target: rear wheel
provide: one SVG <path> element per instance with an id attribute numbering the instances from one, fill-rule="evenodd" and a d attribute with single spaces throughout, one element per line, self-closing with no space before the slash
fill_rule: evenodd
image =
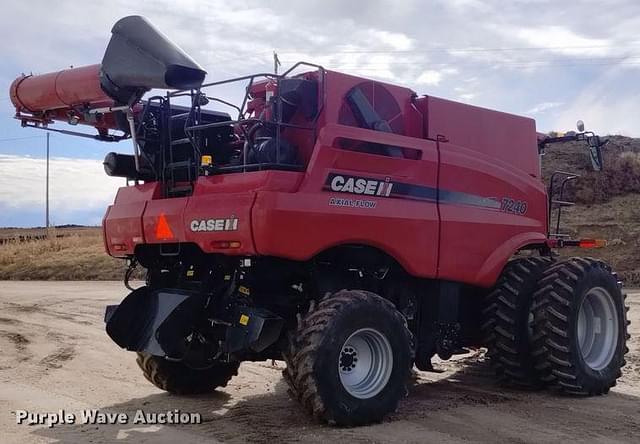
<path id="1" fill-rule="evenodd" d="M 312 306 L 306 316 L 300 318 L 298 327 L 290 336 L 289 350 L 283 355 L 288 365 L 284 375 L 293 396 L 300 401 L 307 411 L 320 420 L 339 425 L 360 425 L 381 421 L 385 415 L 395 410 L 400 398 L 406 394 L 406 384 L 412 362 L 411 335 L 404 318 L 390 302 L 377 295 L 366 291 L 342 290 L 324 299 L 317 306 Z"/>
<path id="2" fill-rule="evenodd" d="M 562 391 L 573 394 L 596 395 L 607 393 L 621 375 L 621 368 L 626 364 L 624 356 L 628 351 L 626 342 L 629 337 L 627 331 L 629 322 L 626 315 L 628 309 L 624 304 L 625 296 L 621 292 L 617 277 L 606 263 L 593 259 L 576 257 L 557 264 L 546 271 L 537 292 L 541 302 L 535 312 L 536 347 L 540 370 L 549 372 L 550 378 Z"/>
<path id="3" fill-rule="evenodd" d="M 193 369 L 180 362 L 171 361 L 145 353 L 137 353 L 137 363 L 142 370 L 145 378 L 157 387 L 165 391 L 176 394 L 190 394 L 209 393 L 220 387 L 225 387 L 232 377 L 238 374 L 239 363 L 219 363 L 205 369 Z"/>
<path id="4" fill-rule="evenodd" d="M 507 264 L 498 282 L 487 298 L 483 312 L 483 334 L 491 365 L 500 381 L 504 383 L 526 387 L 539 387 L 544 385 L 542 376 L 535 366 L 536 362 L 532 354 L 534 292 L 542 274 L 554 261 L 549 257 L 528 257 L 513 260 Z"/>

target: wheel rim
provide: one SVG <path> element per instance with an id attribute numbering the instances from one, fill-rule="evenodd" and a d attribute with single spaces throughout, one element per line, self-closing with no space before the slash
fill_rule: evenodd
<path id="1" fill-rule="evenodd" d="M 579 310 L 577 327 L 578 341 L 582 357 L 586 364 L 593 370 L 601 370 L 609 365 L 613 358 L 617 347 L 619 331 L 618 318 L 614 299 L 608 291 L 600 287 L 596 287 L 589 290 L 582 302 Z"/>
<path id="2" fill-rule="evenodd" d="M 366 399 L 376 396 L 386 385 L 389 380 L 393 366 L 393 353 L 390 343 L 384 335 L 375 329 L 365 328 L 355 332 L 344 342 L 338 360 L 338 370 L 341 383 L 349 394 L 360 399 Z"/>

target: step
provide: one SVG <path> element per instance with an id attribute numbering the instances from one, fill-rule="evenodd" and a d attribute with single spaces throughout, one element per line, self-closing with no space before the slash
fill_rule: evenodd
<path id="1" fill-rule="evenodd" d="M 171 142 L 171 146 L 186 144 L 190 144 L 191 142 L 189 138 L 181 138 L 183 139 L 178 139 L 174 140 Z"/>
<path id="2" fill-rule="evenodd" d="M 166 168 L 167 170 L 171 169 L 190 168 L 195 167 L 195 164 L 191 161 L 186 160 L 188 161 L 180 161 L 169 163 L 166 164 Z"/>
<path id="3" fill-rule="evenodd" d="M 169 187 L 166 192 L 170 195 L 176 195 L 189 194 L 193 191 L 193 187 L 190 185 L 186 185 L 182 186 L 177 186 Z"/>

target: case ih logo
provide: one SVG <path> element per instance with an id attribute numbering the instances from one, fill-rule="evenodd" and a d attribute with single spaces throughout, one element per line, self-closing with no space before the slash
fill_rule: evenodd
<path id="1" fill-rule="evenodd" d="M 191 231 L 196 232 L 205 232 L 228 231 L 236 231 L 238 228 L 238 218 L 232 217 L 233 218 L 221 219 L 191 220 L 190 227 Z"/>
<path id="2" fill-rule="evenodd" d="M 389 177 L 384 181 L 378 179 L 330 173 L 327 178 L 323 189 L 326 191 L 402 199 L 407 199 L 444 205 L 458 205 L 478 207 L 521 215 L 526 214 L 528 207 L 527 201 L 521 201 L 506 197 L 501 200 L 495 197 L 487 197 L 465 192 L 442 189 L 430 186 L 395 181 L 391 182 Z M 336 198 L 328 204 L 332 206 L 347 206 L 369 208 L 376 208 L 364 203 L 352 200 Z"/>
<path id="3" fill-rule="evenodd" d="M 374 179 L 352 176 L 342 175 L 331 173 L 327 178 L 325 188 L 328 188 L 332 191 L 337 192 L 357 194 L 373 196 L 381 196 L 386 197 L 390 196 L 394 184 L 388 180 L 384 181 Z"/>

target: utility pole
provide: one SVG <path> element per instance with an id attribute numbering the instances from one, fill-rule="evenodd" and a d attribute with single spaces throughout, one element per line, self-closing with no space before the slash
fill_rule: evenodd
<path id="1" fill-rule="evenodd" d="M 47 235 L 48 235 L 50 225 L 49 208 L 49 176 L 50 142 L 50 134 L 48 131 L 46 134 L 46 225 Z"/>

